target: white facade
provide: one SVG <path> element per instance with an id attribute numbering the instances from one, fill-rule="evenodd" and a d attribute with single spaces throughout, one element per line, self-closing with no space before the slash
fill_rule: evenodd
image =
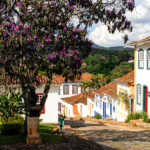
<path id="1" fill-rule="evenodd" d="M 142 42 L 141 45 L 137 45 L 136 51 L 135 54 L 136 55 L 135 58 L 136 58 L 135 61 L 136 79 L 135 78 L 136 84 L 136 112 L 144 112 L 146 111 L 145 109 L 146 105 L 144 101 L 145 101 L 145 98 L 143 97 L 147 97 L 147 114 L 148 114 L 150 118 L 150 96 L 149 98 L 148 94 L 150 91 L 150 69 L 148 67 L 148 63 L 150 62 L 149 59 L 150 59 L 148 55 L 148 50 L 150 47 L 150 42 L 148 42 L 144 44 Z M 143 50 L 144 54 L 143 64 L 144 63 L 143 67 L 142 69 L 139 65 L 139 51 L 142 50 Z M 141 88 L 141 94 L 139 94 L 138 89 L 138 84 Z M 147 95 L 145 95 L 144 87 L 145 88 L 147 88 Z"/>
<path id="2" fill-rule="evenodd" d="M 97 108 L 95 110 L 95 114 L 98 113 L 100 113 L 103 119 L 104 118 L 111 118 L 112 120 L 116 120 L 116 110 L 117 104 L 115 100 L 115 99 L 108 95 L 104 94 L 105 95 L 100 95 L 96 94 L 95 97 L 96 102 L 95 104 Z"/>
<path id="3" fill-rule="evenodd" d="M 126 108 L 125 104 L 121 102 L 120 101 L 120 105 L 117 101 L 117 121 L 123 121 L 124 122 L 127 118 L 128 114 L 128 110 Z M 118 96 L 120 91 L 121 92 L 125 93 L 126 91 L 130 96 L 130 87 L 126 85 L 120 84 L 118 82 L 117 87 L 117 94 Z"/>
<path id="4" fill-rule="evenodd" d="M 58 115 L 61 114 L 65 115 L 67 117 L 73 117 L 73 107 L 72 105 L 65 102 L 61 100 L 61 98 L 68 97 L 75 95 L 77 95 L 76 94 L 73 94 L 73 86 L 78 86 L 77 94 L 79 94 L 80 92 L 81 94 L 81 88 L 79 83 L 77 82 L 73 83 L 63 83 L 60 85 L 52 85 L 48 94 L 48 97 L 45 104 L 45 113 L 43 114 L 41 114 L 40 119 L 42 119 L 42 122 L 45 123 L 58 123 Z M 44 87 L 42 87 L 37 89 L 36 88 L 36 93 L 43 93 Z M 64 94 L 64 84 L 65 86 L 67 85 L 69 90 L 68 93 L 69 94 Z M 60 110 L 58 108 L 59 103 L 61 103 L 61 113 Z M 83 109 L 85 109 L 85 106 L 83 106 Z M 83 116 L 85 116 L 84 114 L 83 112 Z"/>
<path id="5" fill-rule="evenodd" d="M 56 123 L 54 124 L 58 123 L 58 97 L 59 99 L 58 93 L 59 87 L 57 86 L 51 86 L 50 91 L 49 91 L 47 99 L 45 103 L 45 113 L 40 115 L 40 119 L 42 119 L 42 122 L 45 123 Z M 36 91 L 37 94 L 42 94 L 44 89 L 44 87 L 39 87 L 41 88 L 37 88 Z"/>
<path id="6" fill-rule="evenodd" d="M 73 96 L 81 93 L 81 87 L 79 82 L 73 82 L 69 83 L 71 82 L 66 82 L 65 84 L 65 82 L 61 84 L 59 88 L 59 98 L 61 98 Z M 66 84 L 69 88 L 69 93 L 68 94 L 64 94 L 64 87 Z M 75 95 L 73 92 L 73 86 L 77 86 L 78 88 L 77 92 Z"/>

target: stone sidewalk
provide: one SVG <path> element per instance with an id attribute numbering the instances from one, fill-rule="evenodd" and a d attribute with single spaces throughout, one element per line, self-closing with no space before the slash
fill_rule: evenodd
<path id="1" fill-rule="evenodd" d="M 86 140 L 92 141 L 95 145 L 99 145 L 103 150 L 150 150 L 150 130 L 146 130 L 141 128 L 132 128 L 128 126 L 113 122 L 114 123 L 104 120 L 103 122 L 102 120 L 99 122 L 93 122 L 82 120 L 66 120 L 65 123 L 66 125 L 70 125 L 71 129 L 75 131 L 78 136 L 83 138 Z"/>

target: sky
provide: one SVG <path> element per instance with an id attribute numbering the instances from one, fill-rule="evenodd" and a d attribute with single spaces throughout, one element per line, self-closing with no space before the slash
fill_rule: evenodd
<path id="1" fill-rule="evenodd" d="M 93 25 L 93 27 L 89 29 L 89 31 L 88 38 L 94 42 L 96 44 L 102 46 L 110 47 L 111 46 L 126 46 L 128 45 L 124 44 L 124 40 L 121 38 L 126 34 L 127 34 L 129 38 L 129 40 L 128 42 L 136 41 L 144 38 L 148 36 L 150 36 L 150 0 L 135 0 L 136 7 L 135 8 L 133 12 L 127 12 L 126 15 L 129 21 L 130 20 L 132 23 L 133 27 L 133 31 L 131 32 L 127 31 L 129 32 L 119 33 L 117 30 L 114 34 L 110 34 L 107 30 L 107 28 L 104 24 L 100 23 Z"/>

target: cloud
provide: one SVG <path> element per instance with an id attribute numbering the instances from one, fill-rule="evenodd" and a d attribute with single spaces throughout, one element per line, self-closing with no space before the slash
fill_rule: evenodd
<path id="1" fill-rule="evenodd" d="M 118 33 L 114 34 L 110 34 L 108 31 L 106 26 L 102 24 L 98 24 L 100 25 L 97 25 L 94 31 L 89 34 L 89 39 L 93 41 L 95 43 L 102 46 L 111 46 L 118 45 L 118 44 L 122 45 L 123 43 L 122 44 L 123 41 L 121 36 L 122 35 Z M 122 41 L 121 43 L 121 39 Z"/>
<path id="2" fill-rule="evenodd" d="M 149 20 L 150 8 L 150 0 L 142 0 L 142 3 L 141 0 L 137 0 L 137 5 L 135 9 L 131 14 L 131 12 L 127 12 L 127 18 L 131 21 L 134 28 L 132 32 L 119 33 L 117 30 L 114 34 L 110 34 L 108 31 L 106 26 L 101 23 L 99 23 L 96 25 L 94 25 L 95 28 L 90 32 L 88 38 L 94 42 L 95 43 L 102 46 L 117 46 L 124 45 L 124 43 L 123 38 L 122 40 L 123 35 L 127 33 L 129 37 L 129 42 L 132 41 L 136 41 L 148 36 L 150 36 L 150 24 Z"/>

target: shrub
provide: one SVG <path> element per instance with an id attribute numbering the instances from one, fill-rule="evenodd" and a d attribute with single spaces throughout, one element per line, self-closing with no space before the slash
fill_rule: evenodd
<path id="1" fill-rule="evenodd" d="M 141 115 L 141 113 L 136 113 L 132 114 L 129 114 L 127 117 L 126 121 L 125 122 L 127 123 L 131 121 L 129 120 L 136 120 L 142 118 Z"/>
<path id="2" fill-rule="evenodd" d="M 23 129 L 23 123 L 17 120 L 18 121 L 13 120 L 15 121 L 9 121 L 6 123 L 2 124 L 1 130 L 1 134 L 4 135 L 17 135 L 22 133 Z"/>
<path id="3" fill-rule="evenodd" d="M 101 119 L 101 116 L 98 112 L 94 117 L 94 118 L 99 119 Z"/>
<path id="4" fill-rule="evenodd" d="M 150 119 L 149 119 L 147 114 L 144 112 L 141 113 L 141 118 L 142 118 L 144 122 L 149 123 L 150 123 Z"/>
<path id="5" fill-rule="evenodd" d="M 150 121 L 150 119 L 149 119 L 147 114 L 144 112 L 139 113 L 129 114 L 125 122 L 127 123 L 131 121 L 130 120 L 144 119 L 143 120 L 143 121 L 149 123 Z"/>
<path id="6" fill-rule="evenodd" d="M 22 133 L 23 129 L 24 118 L 21 116 L 17 116 L 13 117 L 10 117 L 7 122 L 3 122 L 1 126 L 1 134 L 4 135 L 17 135 Z"/>

